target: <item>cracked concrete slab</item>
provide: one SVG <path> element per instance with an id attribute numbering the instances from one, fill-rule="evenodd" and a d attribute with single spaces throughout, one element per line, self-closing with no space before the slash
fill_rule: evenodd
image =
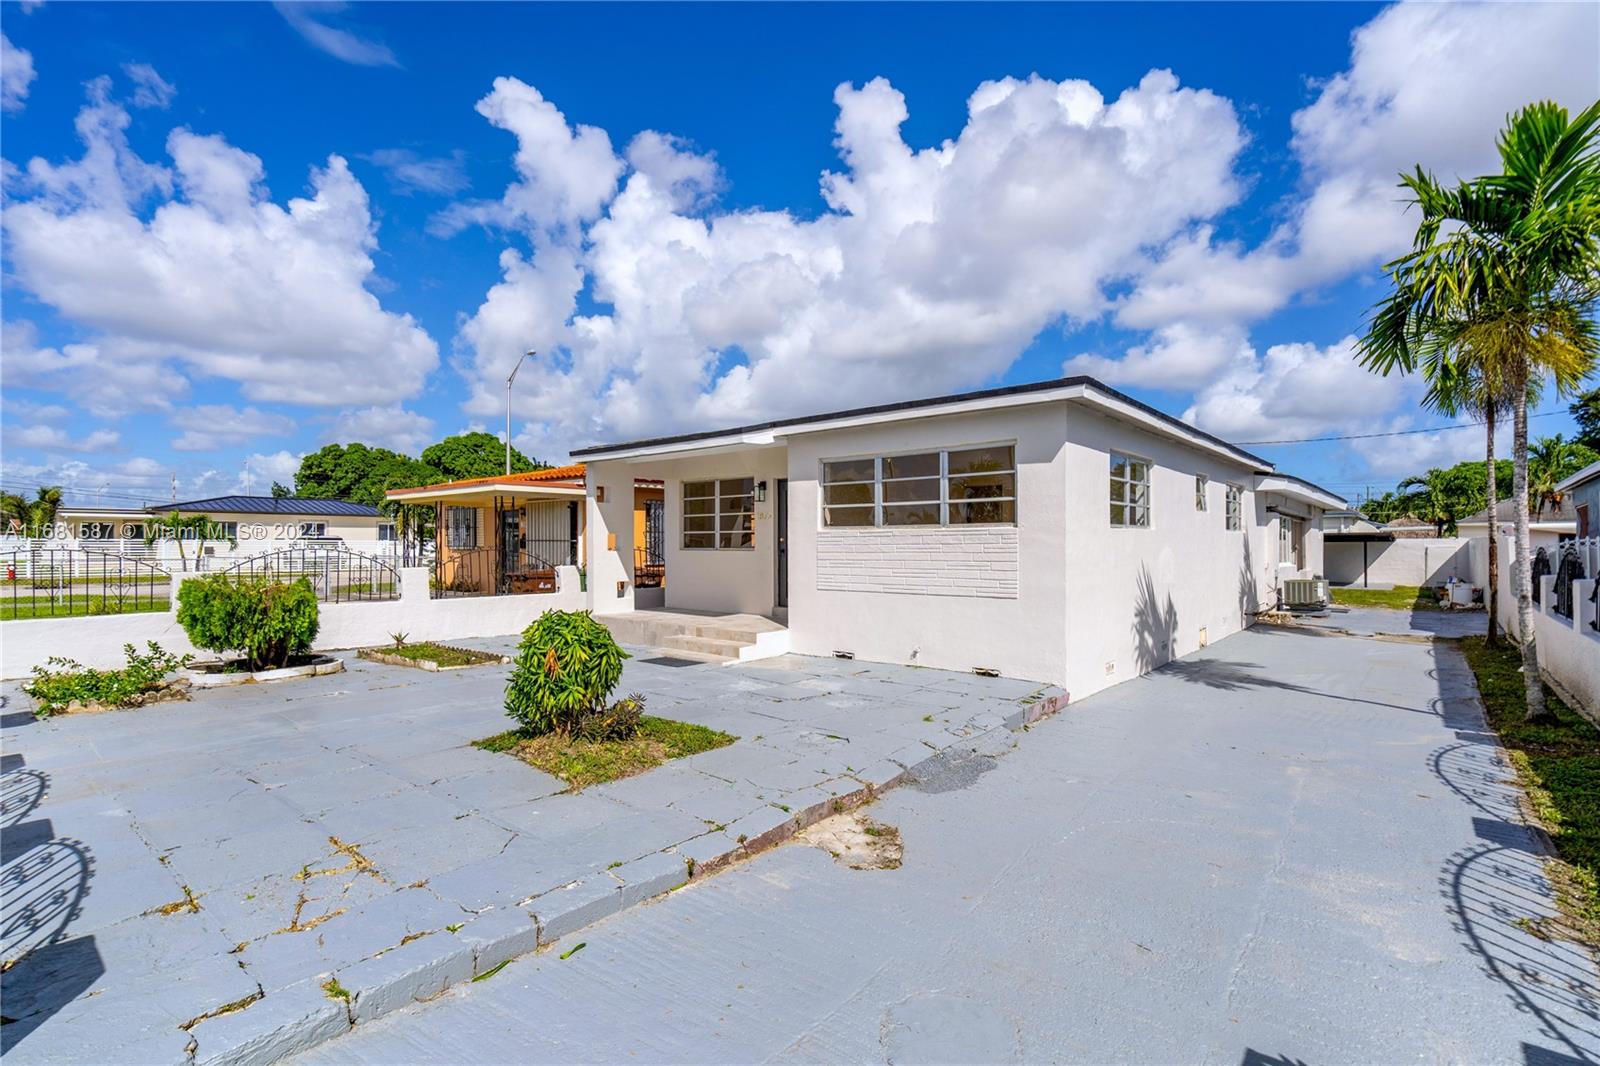
<path id="1" fill-rule="evenodd" d="M 1018 714 L 1014 685 L 932 671 L 787 656 L 748 668 L 705 665 L 671 671 L 630 660 L 619 690 L 643 692 L 652 711 L 734 733 L 740 741 L 634 778 L 569 794 L 563 783 L 512 758 L 468 745 L 510 725 L 499 709 L 506 668 L 434 676 L 350 658 L 347 673 L 287 684 L 203 691 L 193 701 L 107 715 L 7 720 L 3 744 L 21 757 L 7 777 L 37 794 L 32 820 L 7 831 L 7 875 L 41 892 L 44 876 L 70 880 L 58 913 L 39 914 L 34 941 L 14 943 L 18 961 L 3 976 L 7 1016 L 24 1015 L 3 1029 L 8 1063 L 109 1060 L 265 1062 L 474 975 L 481 960 L 504 961 L 784 839 L 872 783 L 887 787 L 902 775 L 896 755 L 916 762 L 971 739 L 941 732 L 946 725 Z M 331 980 L 350 994 L 335 1005 L 321 986 Z M 8 909 L 33 898 L 8 888 Z M 21 701 L 14 685 L 0 692 L 8 704 Z M 928 724 L 930 708 L 958 708 Z"/>

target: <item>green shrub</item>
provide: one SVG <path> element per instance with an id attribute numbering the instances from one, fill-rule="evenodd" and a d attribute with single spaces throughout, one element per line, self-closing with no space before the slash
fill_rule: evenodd
<path id="1" fill-rule="evenodd" d="M 524 630 L 506 692 L 506 712 L 527 732 L 537 735 L 555 732 L 569 735 L 582 718 L 604 712 L 606 699 L 621 677 L 623 659 L 629 658 L 602 624 L 596 622 L 588 612 L 548 611 Z"/>
<path id="2" fill-rule="evenodd" d="M 590 741 L 610 741 L 630 739 L 638 733 L 646 700 L 643 694 L 635 693 L 607 707 L 582 713 L 574 725 L 572 732 L 578 739 Z"/>
<path id="3" fill-rule="evenodd" d="M 32 680 L 22 686 L 23 691 L 37 702 L 35 715 L 41 718 L 48 717 L 78 700 L 84 703 L 96 702 L 111 706 L 127 706 L 137 704 L 139 697 L 158 688 L 167 675 L 187 665 L 193 656 L 173 656 L 151 641 L 145 654 L 138 653 L 132 643 L 123 645 L 127 663 L 123 669 L 105 671 L 86 668 L 72 659 L 51 656 L 46 667 L 34 666 Z"/>
<path id="4" fill-rule="evenodd" d="M 221 653 L 241 652 L 251 671 L 277 668 L 287 665 L 291 657 L 309 649 L 318 632 L 318 605 L 312 585 L 303 577 L 286 584 L 216 575 L 186 580 L 179 586 L 177 618 L 194 645 Z"/>

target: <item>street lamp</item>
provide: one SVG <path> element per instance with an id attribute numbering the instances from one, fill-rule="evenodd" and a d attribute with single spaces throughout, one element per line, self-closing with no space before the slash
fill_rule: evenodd
<path id="1" fill-rule="evenodd" d="M 519 369 L 525 359 L 536 354 L 534 349 L 530 348 L 520 357 L 506 380 L 507 400 L 505 451 L 505 472 L 508 476 L 511 472 L 511 429 L 512 415 L 511 410 L 512 384 Z"/>

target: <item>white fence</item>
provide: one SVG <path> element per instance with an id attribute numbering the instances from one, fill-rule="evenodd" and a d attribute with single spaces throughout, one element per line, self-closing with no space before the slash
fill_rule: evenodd
<path id="1" fill-rule="evenodd" d="M 405 632 L 410 640 L 452 640 L 515 635 L 547 610 L 583 610 L 587 602 L 576 567 L 557 567 L 558 589 L 551 593 L 442 599 L 430 599 L 428 567 L 400 567 L 401 596 L 395 601 L 320 604 L 316 650 L 329 650 L 388 644 L 392 633 Z M 131 642 L 142 649 L 146 641 L 155 641 L 169 652 L 205 654 L 192 646 L 176 620 L 176 594 L 172 610 L 130 614 L 9 621 L 0 624 L 0 679 L 27 678 L 35 665 L 44 665 L 50 656 L 66 656 L 90 667 L 109 668 L 124 665 L 123 645 Z M 174 582 L 193 576 L 178 573 Z"/>
<path id="2" fill-rule="evenodd" d="M 1451 577 L 1470 581 L 1472 571 L 1468 539 L 1462 538 L 1401 538 L 1390 541 L 1358 542 L 1331 537 L 1324 540 L 1324 576 L 1334 585 L 1391 585 L 1426 586 L 1446 584 Z"/>
<path id="3" fill-rule="evenodd" d="M 319 547 L 339 547 L 378 558 L 394 566 L 421 563 L 432 554 L 432 544 L 406 546 L 405 542 L 390 540 L 341 540 L 337 538 L 312 538 L 239 540 L 235 548 L 226 541 L 208 540 L 201 544 L 187 538 L 181 543 L 168 537 L 148 543 L 138 538 L 28 538 L 6 535 L 0 537 L 0 552 L 62 550 L 81 550 L 117 555 L 154 564 L 170 571 L 210 572 L 276 551 L 295 549 L 313 550 Z"/>
<path id="4" fill-rule="evenodd" d="M 1600 630 L 1595 629 L 1596 604 L 1591 602 L 1600 568 L 1600 538 L 1589 538 L 1571 543 L 1584 563 L 1584 579 L 1573 582 L 1573 614 L 1570 619 L 1556 613 L 1555 574 L 1546 575 L 1539 580 L 1540 602 L 1534 604 L 1533 627 L 1541 669 L 1554 681 L 1564 698 L 1576 703 L 1590 718 L 1600 722 Z M 1520 634 L 1517 624 L 1517 606 L 1512 578 L 1515 546 L 1514 541 L 1501 547 L 1499 614 L 1506 633 Z M 1553 568 L 1560 561 L 1558 552 L 1550 551 Z"/>

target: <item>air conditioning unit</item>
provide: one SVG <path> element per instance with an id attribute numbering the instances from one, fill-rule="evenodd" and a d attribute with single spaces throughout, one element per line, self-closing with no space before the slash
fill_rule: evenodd
<path id="1" fill-rule="evenodd" d="M 1328 603 L 1329 598 L 1326 580 L 1319 578 L 1296 578 L 1283 580 L 1281 598 L 1283 607 L 1291 609 L 1316 608 L 1324 606 Z"/>

